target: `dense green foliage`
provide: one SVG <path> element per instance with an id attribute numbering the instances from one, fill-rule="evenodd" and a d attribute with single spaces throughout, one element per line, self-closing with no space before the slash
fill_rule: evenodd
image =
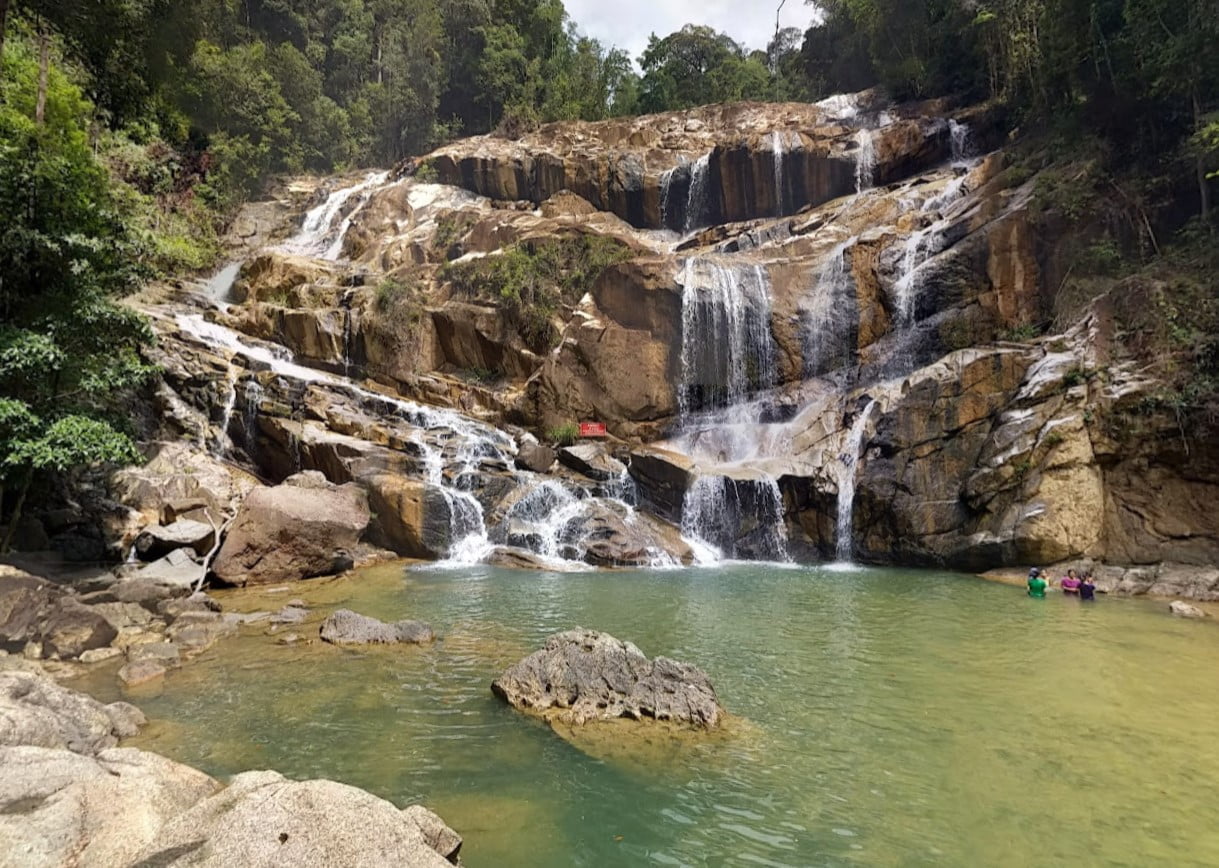
<path id="1" fill-rule="evenodd" d="M 0 548 L 7 547 L 27 493 L 42 471 L 60 472 L 101 461 L 133 461 L 137 454 L 113 411 L 126 391 L 142 383 L 151 372 L 138 350 L 152 338 L 144 318 L 114 302 L 114 297 L 131 287 L 157 255 L 145 246 L 138 228 L 139 193 L 120 190 L 94 155 L 85 132 L 93 109 L 78 88 L 49 63 L 50 45 L 34 46 L 30 39 L 8 40 L 0 89 L 0 211 L 5 217 L 0 242 L 0 503 L 6 490 L 11 492 L 10 521 Z"/>

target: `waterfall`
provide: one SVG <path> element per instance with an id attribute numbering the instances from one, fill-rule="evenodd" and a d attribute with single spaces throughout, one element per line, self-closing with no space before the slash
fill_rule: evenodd
<path id="1" fill-rule="evenodd" d="M 690 184 L 688 193 L 683 234 L 689 234 L 706 225 L 707 215 L 711 152 L 702 157 L 690 166 Z"/>
<path id="2" fill-rule="evenodd" d="M 529 549 L 544 559 L 552 561 L 582 561 L 587 547 L 579 533 L 580 522 L 586 515 L 588 504 L 557 480 L 546 480 L 536 485 L 510 508 L 505 519 L 510 544 Z"/>
<path id="3" fill-rule="evenodd" d="M 858 145 L 856 152 L 856 190 L 857 194 L 873 187 L 877 159 L 873 134 L 871 130 L 864 128 L 857 132 L 855 138 Z"/>
<path id="4" fill-rule="evenodd" d="M 344 219 L 336 231 L 335 220 L 351 198 L 356 195 L 364 197 L 357 209 L 361 208 L 373 189 L 384 184 L 388 177 L 387 172 L 369 173 L 359 184 L 333 192 L 319 205 L 308 212 L 298 233 L 282 245 L 282 249 L 289 253 L 335 260 L 341 252 L 342 240 L 355 212 Z"/>
<path id="5" fill-rule="evenodd" d="M 720 475 L 704 475 L 698 477 L 686 493 L 683 502 L 681 525 L 683 536 L 693 543 L 700 562 L 705 562 L 708 556 L 715 560 L 745 558 L 777 562 L 789 560 L 783 515 L 782 498 L 776 481 L 765 476 L 755 479 L 739 480 Z M 747 521 L 752 518 L 757 522 L 755 528 L 747 528 Z"/>
<path id="6" fill-rule="evenodd" d="M 683 415 L 705 407 L 737 405 L 743 403 L 751 392 L 772 387 L 776 378 L 775 346 L 771 331 L 770 285 L 766 272 L 760 265 L 730 266 L 707 258 L 689 258 L 685 262 L 680 280 L 683 287 L 680 405 Z"/>
<path id="7" fill-rule="evenodd" d="M 420 430 L 416 432 L 412 440 L 421 450 L 426 482 L 441 492 L 448 508 L 450 529 L 449 539 L 450 543 L 446 558 L 447 563 L 453 565 L 468 565 L 480 562 L 493 547 L 489 540 L 482 506 L 474 496 L 449 485 L 444 474 L 445 465 L 442 452 L 425 439 L 424 432 Z"/>
<path id="8" fill-rule="evenodd" d="M 968 124 L 961 123 L 953 119 L 949 119 L 949 126 L 951 145 L 951 161 L 954 166 L 966 165 L 969 159 L 973 156 L 972 131 Z"/>
<path id="9" fill-rule="evenodd" d="M 231 290 L 239 275 L 243 263 L 238 261 L 227 264 L 206 280 L 203 286 L 205 296 L 218 307 L 225 309 L 230 302 Z"/>
<path id="10" fill-rule="evenodd" d="M 776 208 L 776 216 L 783 216 L 785 211 L 784 164 L 784 134 L 776 130 L 771 136 L 774 167 L 774 177 Z"/>
<path id="11" fill-rule="evenodd" d="M 235 368 L 230 367 L 226 377 L 227 391 L 226 397 L 222 412 L 218 435 L 213 453 L 216 458 L 225 458 L 232 445 L 231 439 L 228 433 L 237 398 L 237 374 Z"/>
<path id="12" fill-rule="evenodd" d="M 854 334 L 855 314 L 854 291 L 849 263 L 849 250 L 859 241 L 856 236 L 834 247 L 819 272 L 811 297 L 801 304 L 803 327 L 804 369 L 806 376 L 814 376 L 828 371 L 840 343 L 848 356 L 852 349 L 849 339 Z"/>
<path id="13" fill-rule="evenodd" d="M 260 383 L 256 379 L 252 378 L 246 381 L 244 392 L 245 406 L 244 410 L 243 423 L 245 438 L 245 450 L 247 455 L 253 458 L 257 448 L 257 419 L 259 411 L 259 406 L 264 396 L 264 391 Z"/>
<path id="14" fill-rule="evenodd" d="M 871 400 L 855 420 L 849 432 L 839 464 L 836 534 L 836 556 L 839 561 L 849 562 L 853 555 L 853 514 L 859 462 L 862 457 L 867 427 L 873 410 L 876 406 L 876 400 Z"/>

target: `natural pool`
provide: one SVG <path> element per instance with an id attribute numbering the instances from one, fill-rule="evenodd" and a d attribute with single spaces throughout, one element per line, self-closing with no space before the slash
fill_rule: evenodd
<path id="1" fill-rule="evenodd" d="M 283 647 L 262 636 L 232 640 L 170 677 L 161 693 L 131 695 L 156 723 L 133 742 L 221 776 L 252 768 L 273 768 L 295 778 L 327 777 L 364 787 L 400 805 L 419 800 L 437 811 L 466 838 L 462 861 L 471 867 L 526 865 L 1219 865 L 1214 799 L 1219 789 L 1219 626 L 1167 617 L 1165 603 L 1101 598 L 1092 607 L 1059 597 L 1030 601 L 1020 589 L 926 571 L 789 569 L 750 564 L 684 571 L 545 574 L 490 569 L 407 571 L 397 565 L 367 570 L 354 579 L 293 588 L 290 594 L 233 595 L 225 604 L 270 608 L 304 592 L 320 613 L 343 605 L 385 619 L 429 620 L 442 638 L 433 647 L 351 651 L 325 646 Z M 498 702 L 487 689 L 492 678 L 555 632 L 578 625 L 605 630 L 642 648 L 697 664 L 709 673 L 727 709 L 748 721 L 731 737 L 641 757 L 595 758 Z M 115 689 L 109 678 L 84 686 L 98 694 Z"/>

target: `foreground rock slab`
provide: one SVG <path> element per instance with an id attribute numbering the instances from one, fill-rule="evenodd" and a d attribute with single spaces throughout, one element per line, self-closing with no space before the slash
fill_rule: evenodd
<path id="1" fill-rule="evenodd" d="M 119 739 L 135 735 L 145 719 L 142 713 L 132 705 L 120 702 L 105 705 L 84 694 L 59 685 L 38 673 L 23 671 L 0 671 L 0 746 L 14 746 L 19 745 L 70 750 L 81 754 L 91 754 L 117 745 Z"/>
<path id="2" fill-rule="evenodd" d="M 1169 608 L 1172 615 L 1179 617 L 1193 619 L 1202 619 L 1207 617 L 1206 612 L 1199 608 L 1179 600 L 1171 602 Z"/>
<path id="3" fill-rule="evenodd" d="M 725 713 L 706 674 L 697 667 L 662 657 L 650 661 L 637 646 L 597 631 L 577 629 L 550 636 L 544 647 L 504 672 L 492 685 L 492 692 L 515 708 L 560 723 L 578 725 L 588 722 L 627 719 L 664 721 L 693 728 L 711 730 L 719 725 Z"/>
<path id="4" fill-rule="evenodd" d="M 226 789 L 202 801 L 166 824 L 142 855 L 142 864 L 165 866 L 269 866 L 290 865 L 302 868 L 340 866 L 379 868 L 391 865 L 424 868 L 447 868 L 452 864 L 431 845 L 432 840 L 455 855 L 461 839 L 436 816 L 419 808 L 402 811 L 390 803 L 353 787 L 325 780 L 292 782 L 275 772 L 263 771 L 238 774 Z M 424 829 L 419 822 L 420 815 L 429 818 Z"/>
<path id="5" fill-rule="evenodd" d="M 427 644 L 435 639 L 432 627 L 423 622 L 407 620 L 388 623 L 345 609 L 334 611 L 324 622 L 320 630 L 321 638 L 328 643 L 344 645 L 385 644 Z"/>

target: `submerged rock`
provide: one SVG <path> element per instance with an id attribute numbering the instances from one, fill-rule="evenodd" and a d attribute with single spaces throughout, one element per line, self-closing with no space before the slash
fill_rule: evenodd
<path id="1" fill-rule="evenodd" d="M 1202 619 L 1207 617 L 1207 613 L 1201 609 L 1197 607 L 1179 600 L 1170 603 L 1169 610 L 1175 616 L 1193 619 Z"/>
<path id="2" fill-rule="evenodd" d="M 577 629 L 551 636 L 543 648 L 511 667 L 492 683 L 491 691 L 516 709 L 568 724 L 620 719 L 666 721 L 698 729 L 716 729 L 725 713 L 705 672 L 693 666 L 662 657 L 650 661 L 635 645 L 596 631 Z"/>
<path id="3" fill-rule="evenodd" d="M 244 502 L 213 565 L 213 571 L 222 582 L 232 585 L 260 584 L 303 579 L 335 574 L 350 568 L 353 562 L 352 554 L 370 520 L 367 496 L 358 485 L 335 486 L 326 482 L 320 473 L 308 472 L 289 478 L 283 485 L 254 491 Z"/>
<path id="4" fill-rule="evenodd" d="M 427 644 L 435 639 L 431 626 L 423 622 L 407 620 L 387 624 L 376 619 L 356 613 L 350 610 L 342 609 L 334 612 L 323 623 L 319 634 L 324 641 L 334 644 Z"/>

